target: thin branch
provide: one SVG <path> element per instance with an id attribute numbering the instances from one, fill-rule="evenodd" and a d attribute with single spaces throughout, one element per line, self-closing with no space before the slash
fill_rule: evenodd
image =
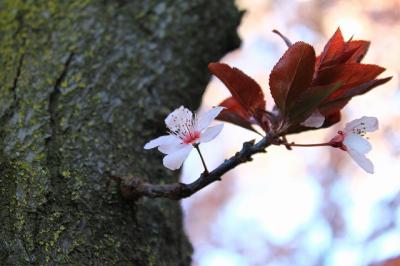
<path id="1" fill-rule="evenodd" d="M 289 150 L 291 150 L 293 146 L 294 147 L 316 147 L 325 146 L 329 146 L 333 147 L 333 144 L 330 142 L 319 143 L 305 144 L 301 144 L 293 142 L 288 142 L 285 136 L 284 136 L 277 140 L 271 144 L 278 145 L 283 145 Z"/>
<path id="2" fill-rule="evenodd" d="M 159 198 L 167 198 L 177 200 L 187 198 L 215 181 L 219 181 L 224 174 L 241 164 L 252 160 L 252 155 L 265 152 L 265 149 L 269 146 L 276 140 L 276 136 L 272 134 L 268 134 L 256 144 L 254 140 L 244 143 L 242 149 L 233 156 L 225 161 L 215 169 L 207 174 L 208 173 L 202 173 L 197 180 L 188 184 L 181 183 L 165 184 L 152 184 L 144 181 L 136 177 L 120 177 L 112 176 L 113 179 L 121 182 L 121 191 L 123 196 L 128 199 L 136 200 L 142 197 Z"/>
<path id="3" fill-rule="evenodd" d="M 204 168 L 206 174 L 210 173 L 209 172 L 204 159 L 200 150 L 199 145 L 200 144 L 196 144 L 194 145 L 193 145 L 195 149 L 196 149 L 198 153 Z"/>

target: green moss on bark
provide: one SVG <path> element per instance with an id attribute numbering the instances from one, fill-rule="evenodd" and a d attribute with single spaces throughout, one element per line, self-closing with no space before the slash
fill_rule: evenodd
<path id="1" fill-rule="evenodd" d="M 237 45 L 236 32 L 239 16 L 232 1 L 183 0 L 165 1 L 157 0 L 141 1 L 113 0 L 73 1 L 47 0 L 39 1 L 5 0 L 0 2 L 0 231 L 0 261 L 6 265 L 189 265 L 191 248 L 182 231 L 180 207 L 177 203 L 165 200 L 143 200 L 136 203 L 126 202 L 121 198 L 117 184 L 107 177 L 107 170 L 122 174 L 134 174 L 155 182 L 172 181 L 177 178 L 176 173 L 168 172 L 162 167 L 160 155 L 155 152 L 144 152 L 142 148 L 145 141 L 164 131 L 163 118 L 174 108 L 182 104 L 194 109 L 198 104 L 208 78 L 206 65 Z"/>

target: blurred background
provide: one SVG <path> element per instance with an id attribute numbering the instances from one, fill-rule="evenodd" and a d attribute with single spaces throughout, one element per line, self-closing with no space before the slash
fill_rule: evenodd
<path id="1" fill-rule="evenodd" d="M 334 127 L 290 136 L 288 140 L 303 143 L 314 143 L 328 141 L 348 121 L 365 115 L 379 117 L 380 131 L 368 135 L 374 149 L 367 155 L 375 163 L 375 175 L 369 175 L 356 165 L 345 152 L 327 147 L 315 148 L 299 148 L 289 151 L 282 147 L 270 147 L 267 154 L 256 155 L 253 162 L 238 167 L 223 177 L 223 181 L 213 184 L 182 203 L 185 215 L 185 229 L 194 247 L 193 266 L 253 266 L 272 265 L 277 266 L 294 265 L 317 266 L 400 265 L 400 93 L 399 89 L 400 57 L 400 0 L 323 1 L 319 0 L 239 0 L 236 5 L 245 12 L 238 31 L 242 41 L 241 47 L 225 56 L 222 61 L 241 69 L 260 83 L 267 94 L 267 108 L 273 108 L 273 102 L 267 88 L 269 72 L 286 49 L 284 42 L 270 31 L 277 29 L 294 41 L 302 40 L 311 43 L 318 54 L 339 25 L 345 38 L 371 40 L 370 50 L 362 62 L 381 65 L 388 70 L 379 77 L 394 76 L 391 81 L 360 97 L 355 97 L 343 111 L 342 121 Z M 240 149 L 242 142 L 259 137 L 253 133 L 226 123 L 225 128 L 219 137 L 210 143 L 202 144 L 202 149 L 209 167 L 213 168 Z M 201 111 L 216 105 L 230 95 L 227 89 L 214 77 L 210 82 L 203 99 Z M 189 182 L 197 178 L 202 169 L 198 155 L 193 152 L 184 165 L 182 181 Z"/>

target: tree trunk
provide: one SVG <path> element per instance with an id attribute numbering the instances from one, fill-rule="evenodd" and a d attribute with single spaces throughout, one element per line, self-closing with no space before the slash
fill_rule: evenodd
<path id="1" fill-rule="evenodd" d="M 109 178 L 110 172 L 120 175 L 134 175 L 153 182 L 173 182 L 177 180 L 177 172 L 166 171 L 162 164 L 161 154 L 155 151 L 143 151 L 144 142 L 165 132 L 164 118 L 172 110 L 182 104 L 193 109 L 199 104 L 201 95 L 209 77 L 206 66 L 209 61 L 216 60 L 224 53 L 237 45 L 236 28 L 240 17 L 231 0 L 210 1 L 206 0 L 143 1 L 113 0 L 42 1 L 2 0 L 0 6 L 0 265 L 190 265 L 191 247 L 183 233 L 179 203 L 167 200 L 144 199 L 136 202 L 123 201 L 117 183 Z"/>

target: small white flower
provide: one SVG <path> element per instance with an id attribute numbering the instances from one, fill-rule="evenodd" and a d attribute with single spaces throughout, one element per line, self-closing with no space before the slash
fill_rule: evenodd
<path id="1" fill-rule="evenodd" d="M 374 173 L 374 167 L 372 163 L 365 155 L 372 149 L 371 145 L 364 137 L 367 132 L 372 132 L 378 129 L 378 122 L 377 118 L 373 117 L 368 117 L 364 116 L 354 120 L 346 124 L 344 131 L 339 131 L 337 136 L 333 138 L 330 142 L 331 146 L 338 147 L 345 151 L 347 151 L 354 161 L 362 168 L 369 173 Z"/>
<path id="2" fill-rule="evenodd" d="M 172 170 L 180 168 L 183 162 L 187 157 L 193 148 L 193 146 L 202 142 L 208 142 L 215 138 L 221 131 L 223 127 L 223 124 L 211 127 L 208 127 L 212 122 L 225 107 L 214 107 L 203 115 L 198 117 L 185 107 L 181 106 L 168 115 L 168 117 L 164 120 L 166 125 L 169 130 L 169 135 L 162 136 L 148 142 L 144 147 L 146 149 L 150 149 L 158 147 L 158 150 L 166 155 L 163 160 L 164 166 Z"/>

